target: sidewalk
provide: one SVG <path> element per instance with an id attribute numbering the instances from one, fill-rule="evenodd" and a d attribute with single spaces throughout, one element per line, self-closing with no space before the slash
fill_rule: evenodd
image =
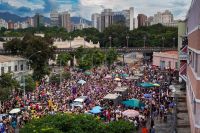
<path id="1" fill-rule="evenodd" d="M 180 90 L 181 86 L 179 85 L 174 85 L 176 89 L 175 97 L 176 101 L 176 106 L 173 110 L 173 113 L 167 115 L 167 122 L 162 122 L 164 121 L 159 119 L 161 118 L 155 119 L 155 127 L 156 133 L 190 133 L 190 129 L 189 118 L 187 108 L 186 96 L 186 92 Z"/>

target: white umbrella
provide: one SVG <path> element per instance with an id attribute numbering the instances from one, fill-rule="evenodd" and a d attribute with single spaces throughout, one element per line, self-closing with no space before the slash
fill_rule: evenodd
<path id="1" fill-rule="evenodd" d="M 16 108 L 14 109 L 13 109 L 8 113 L 13 114 L 20 112 L 20 108 Z"/>
<path id="2" fill-rule="evenodd" d="M 79 82 L 77 83 L 82 85 L 86 83 L 86 81 L 85 81 L 81 79 L 82 80 L 77 81 Z"/>

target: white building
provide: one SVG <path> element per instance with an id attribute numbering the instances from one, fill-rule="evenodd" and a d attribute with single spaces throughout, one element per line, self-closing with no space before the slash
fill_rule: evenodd
<path id="1" fill-rule="evenodd" d="M 0 19 L 0 28 L 3 27 L 5 27 L 7 29 L 8 28 L 8 24 L 4 19 Z"/>
<path id="2" fill-rule="evenodd" d="M 155 15 L 154 13 L 153 22 L 150 23 L 151 25 L 160 23 L 161 24 L 165 26 L 172 27 L 177 27 L 177 21 L 174 21 L 173 14 L 168 10 L 163 11 L 165 12 L 157 12 Z"/>
<path id="3" fill-rule="evenodd" d="M 95 14 L 92 14 L 91 21 L 92 19 L 92 27 L 97 28 L 95 29 L 99 29 L 99 25 L 100 23 L 99 18 L 100 20 L 101 15 L 97 13 L 93 13 Z"/>
<path id="4" fill-rule="evenodd" d="M 59 27 L 60 26 L 59 21 L 59 13 L 56 11 L 52 11 L 50 14 L 51 24 L 52 28 L 54 26 L 58 26 Z"/>
<path id="5" fill-rule="evenodd" d="M 82 37 L 78 37 L 74 38 L 74 40 L 70 41 L 69 40 L 63 41 L 60 38 L 54 39 L 54 44 L 52 44 L 58 48 L 70 48 L 71 45 L 71 48 L 77 48 L 82 46 L 86 48 L 96 48 L 94 47 L 99 48 L 100 46 L 100 44 L 99 43 L 95 44 L 91 41 L 90 42 L 84 41 L 86 40 Z"/>
<path id="6" fill-rule="evenodd" d="M 13 78 L 14 78 L 19 81 L 21 81 L 23 76 L 23 75 L 27 75 L 31 73 L 26 64 L 27 62 L 27 60 L 23 58 L 14 56 L 8 56 L 0 55 L 0 75 L 2 75 L 4 73 L 11 73 L 13 74 Z"/>

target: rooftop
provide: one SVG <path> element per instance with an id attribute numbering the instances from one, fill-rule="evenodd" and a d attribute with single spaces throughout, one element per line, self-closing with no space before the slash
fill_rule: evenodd
<path id="1" fill-rule="evenodd" d="M 23 58 L 16 56 L 8 56 L 0 55 L 0 63 L 9 62 L 23 60 L 25 60 L 25 58 Z"/>

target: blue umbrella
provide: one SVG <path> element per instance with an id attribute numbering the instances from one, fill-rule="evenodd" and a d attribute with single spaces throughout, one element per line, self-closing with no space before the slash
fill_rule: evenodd
<path id="1" fill-rule="evenodd" d="M 144 97 L 147 98 L 152 98 L 152 95 L 150 94 L 144 94 Z"/>
<path id="2" fill-rule="evenodd" d="M 102 108 L 100 106 L 96 106 L 91 109 L 93 110 L 90 110 L 90 113 L 95 114 L 101 113 L 102 111 L 101 112 Z"/>

